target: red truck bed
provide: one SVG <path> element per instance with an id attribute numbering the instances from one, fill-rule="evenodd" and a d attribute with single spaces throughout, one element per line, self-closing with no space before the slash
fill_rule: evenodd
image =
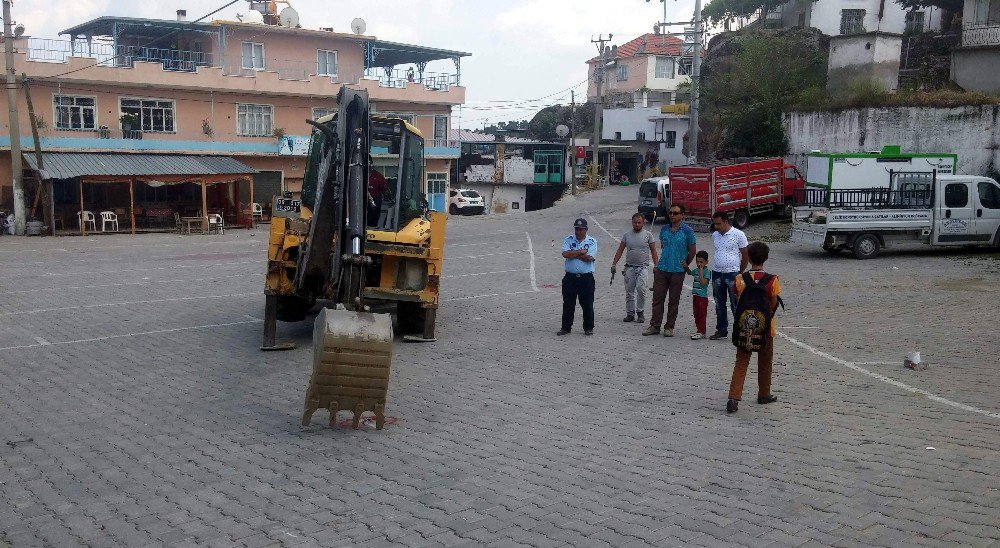
<path id="1" fill-rule="evenodd" d="M 733 159 L 682 166 L 674 166 L 669 169 L 671 204 L 683 204 L 689 217 L 708 218 L 717 211 L 730 212 L 735 221 L 745 214 L 745 221 L 752 214 L 775 210 L 783 206 L 791 198 L 794 188 L 802 186 L 802 180 L 794 166 L 785 163 L 782 158 L 737 158 Z"/>

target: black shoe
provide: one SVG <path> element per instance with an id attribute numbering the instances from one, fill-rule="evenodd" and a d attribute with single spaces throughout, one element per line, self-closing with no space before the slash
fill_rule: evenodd
<path id="1" fill-rule="evenodd" d="M 757 399 L 757 403 L 762 405 L 772 403 L 777 401 L 777 397 L 773 394 L 766 397 L 758 397 Z"/>
<path id="2" fill-rule="evenodd" d="M 634 320 L 638 323 L 644 324 L 645 323 L 645 319 L 643 314 L 639 312 L 636 316 L 636 320 Z"/>
<path id="3" fill-rule="evenodd" d="M 632 314 L 628 314 L 623 320 L 623 322 L 634 322 L 635 320 L 635 316 Z"/>
<path id="4" fill-rule="evenodd" d="M 571 330 L 567 329 L 562 329 L 557 332 L 557 336 L 562 336 L 571 333 Z"/>
<path id="5" fill-rule="evenodd" d="M 715 340 L 724 339 L 728 337 L 728 334 L 717 331 L 707 338 L 711 340 Z"/>
<path id="6" fill-rule="evenodd" d="M 585 335 L 593 335 L 593 330 L 591 329 L 587 330 L 584 331 Z"/>
<path id="7" fill-rule="evenodd" d="M 728 399 L 727 403 L 726 408 L 727 413 L 733 413 L 737 412 L 738 408 L 738 400 L 732 399 Z"/>

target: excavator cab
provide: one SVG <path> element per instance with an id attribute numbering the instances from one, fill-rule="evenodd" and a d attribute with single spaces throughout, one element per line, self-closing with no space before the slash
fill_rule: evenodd
<path id="1" fill-rule="evenodd" d="M 366 92 L 344 89 L 338 94 L 339 112 L 314 121 L 300 199 L 292 197 L 275 197 L 268 249 L 263 350 L 289 349 L 289 344 L 275 345 L 275 321 L 295 322 L 304 320 L 317 300 L 331 301 L 349 310 L 363 311 L 374 305 L 396 304 L 398 328 L 412 340 L 433 341 L 442 263 L 446 215 L 427 210 L 423 135 L 414 127 L 400 119 L 369 114 Z"/>

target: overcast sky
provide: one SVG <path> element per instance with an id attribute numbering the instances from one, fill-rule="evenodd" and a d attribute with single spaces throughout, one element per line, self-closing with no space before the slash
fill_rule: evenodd
<path id="1" fill-rule="evenodd" d="M 487 122 L 528 118 L 542 106 L 557 103 L 569 104 L 569 88 L 576 86 L 577 101 L 586 100 L 586 60 L 597 53 L 590 39 L 601 33 L 614 35 L 612 44 L 620 44 L 652 29 L 653 23 L 663 19 L 663 4 L 657 0 L 511 0 L 492 1 L 470 0 L 291 0 L 304 28 L 332 27 L 337 31 L 348 32 L 352 18 L 361 17 L 367 22 L 367 33 L 383 39 L 468 52 L 473 55 L 462 60 L 462 82 L 467 88 L 467 101 L 461 112 L 462 128 L 482 127 Z M 144 2 L 133 0 L 14 0 L 13 19 L 26 27 L 26 34 L 42 38 L 57 38 L 60 31 L 93 18 L 111 15 L 175 20 L 177 9 L 186 9 L 191 21 L 225 4 L 229 0 L 160 0 Z M 670 21 L 690 20 L 694 0 L 667 0 L 667 16 Z M 248 2 L 240 1 L 212 17 L 231 20 L 248 10 Z M 449 61 L 430 64 L 427 71 L 453 72 L 453 65 Z"/>

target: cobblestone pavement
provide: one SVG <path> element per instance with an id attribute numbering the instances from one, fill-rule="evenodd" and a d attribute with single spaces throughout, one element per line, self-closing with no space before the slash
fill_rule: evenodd
<path id="1" fill-rule="evenodd" d="M 233 231 L 221 236 L 153 235 L 0 240 L 0 545 L 407 546 L 439 545 L 548 546 L 872 546 L 953 545 L 1000 546 L 1000 391 L 997 387 L 998 255 L 980 251 L 901 250 L 864 262 L 782 242 L 773 243 L 769 269 L 781 275 L 788 309 L 780 316 L 774 384 L 779 403 L 757 407 L 752 372 L 740 413 L 726 416 L 723 408 L 734 354 L 731 343 L 689 340 L 694 321 L 685 295 L 675 338 L 640 337 L 642 326 L 624 323 L 622 279 L 609 286 L 608 270 L 618 234 L 627 229 L 636 191 L 633 186 L 588 193 L 540 213 L 450 219 L 438 343 L 397 346 L 385 430 L 329 428 L 320 412 L 310 427 L 298 426 L 310 365 L 310 322 L 279 325 L 279 338 L 298 342 L 296 351 L 259 353 L 264 232 Z M 557 246 L 577 216 L 587 217 L 600 243 L 596 332 L 557 338 L 562 265 Z M 905 352 L 919 349 L 930 367 L 922 372 L 901 368 Z M 749 236 L 780 240 L 781 225 L 765 222 L 750 227 Z"/>

